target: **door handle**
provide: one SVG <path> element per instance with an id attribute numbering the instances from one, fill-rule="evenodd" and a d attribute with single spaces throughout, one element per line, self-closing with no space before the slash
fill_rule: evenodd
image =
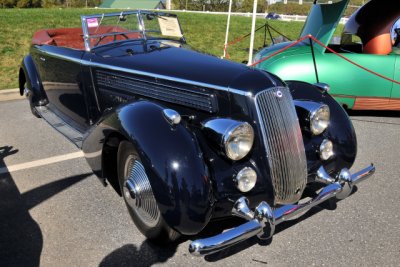
<path id="1" fill-rule="evenodd" d="M 47 60 L 43 57 L 40 57 L 40 60 L 44 62 L 45 61 Z"/>

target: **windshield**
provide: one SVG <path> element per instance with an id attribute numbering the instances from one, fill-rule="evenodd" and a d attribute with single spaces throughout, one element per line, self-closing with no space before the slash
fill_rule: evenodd
<path id="1" fill-rule="evenodd" d="M 173 14 L 143 11 L 130 11 L 128 12 L 114 13 L 85 16 L 81 17 L 85 43 L 85 49 L 88 51 L 95 47 L 114 42 L 132 39 L 166 38 L 184 41 L 183 35 L 177 16 Z"/>

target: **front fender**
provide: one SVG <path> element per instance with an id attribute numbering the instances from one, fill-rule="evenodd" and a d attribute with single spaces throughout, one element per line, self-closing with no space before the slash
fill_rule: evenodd
<path id="1" fill-rule="evenodd" d="M 329 173 L 335 173 L 344 168 L 350 169 L 355 160 L 357 152 L 357 143 L 356 134 L 352 123 L 345 110 L 329 94 L 324 92 L 317 87 L 306 82 L 294 81 L 286 81 L 289 87 L 294 100 L 300 100 L 311 101 L 328 105 L 330 109 L 330 123 L 327 130 L 319 136 L 313 136 L 309 133 L 303 132 L 303 139 L 305 146 L 307 157 L 309 174 L 315 174 L 320 166 L 322 164 Z M 332 141 L 334 145 L 334 150 L 335 156 L 330 160 L 323 162 L 320 159 L 318 153 L 320 144 L 322 143 L 323 139 L 328 139 Z"/>
<path id="2" fill-rule="evenodd" d="M 47 103 L 47 98 L 42 85 L 41 80 L 38 73 L 35 65 L 31 56 L 27 54 L 24 58 L 22 62 L 19 77 L 19 87 L 21 96 L 23 95 L 24 87 L 25 82 L 27 87 L 31 93 L 29 97 L 33 105 L 37 106 L 42 105 Z"/>
<path id="3" fill-rule="evenodd" d="M 161 213 L 165 221 L 176 230 L 183 234 L 190 235 L 196 234 L 202 230 L 210 220 L 213 200 L 211 180 L 198 143 L 196 137 L 184 126 L 184 122 L 174 126 L 170 125 L 163 116 L 163 106 L 144 101 L 127 104 L 120 107 L 103 118 L 98 125 L 88 136 L 85 140 L 83 147 L 85 154 L 91 154 L 102 141 L 106 140 L 108 135 L 118 133 L 134 144 L 145 168 Z"/>

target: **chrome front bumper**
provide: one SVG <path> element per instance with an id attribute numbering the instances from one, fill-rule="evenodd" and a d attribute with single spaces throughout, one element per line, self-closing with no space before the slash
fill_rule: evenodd
<path id="1" fill-rule="evenodd" d="M 341 199 L 345 198 L 351 194 L 354 185 L 364 180 L 370 176 L 375 172 L 375 167 L 372 165 L 352 175 L 347 169 L 343 169 L 336 178 L 330 177 L 322 166 L 317 174 L 319 181 L 327 184 L 314 199 L 302 204 L 296 204 L 286 205 L 274 210 L 265 202 L 261 202 L 252 212 L 249 208 L 247 198 L 243 197 L 237 200 L 233 208 L 232 213 L 237 216 L 247 219 L 247 222 L 235 228 L 226 231 L 218 235 L 203 239 L 196 240 L 191 243 L 189 247 L 189 252 L 194 255 L 201 256 L 211 254 L 238 243 L 256 235 L 261 239 L 268 239 L 275 233 L 275 226 L 282 222 L 303 214 L 313 207 L 318 205 L 323 202 L 334 197 Z"/>

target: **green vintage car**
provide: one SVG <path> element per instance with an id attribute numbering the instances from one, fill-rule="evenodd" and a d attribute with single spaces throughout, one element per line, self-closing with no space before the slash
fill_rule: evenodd
<path id="1" fill-rule="evenodd" d="M 400 1 L 386 0 L 372 0 L 368 2 L 353 14 L 346 23 L 340 40 L 337 44 L 331 43 L 332 36 L 350 0 L 342 0 L 327 4 L 320 4 L 314 3 L 303 29 L 300 38 L 310 34 L 322 43 L 352 61 L 390 79 L 385 79 L 356 66 L 314 42 L 313 45 L 317 72 L 315 71 L 310 43 L 308 39 L 256 65 L 256 67 L 272 72 L 285 80 L 300 80 L 315 84 L 318 75 L 319 81 L 331 85 L 330 94 L 347 109 L 374 110 L 400 110 L 400 85 L 394 81 L 400 81 L 400 49 L 394 46 L 394 41 L 391 35 L 400 16 Z M 292 43 L 286 42 L 267 47 L 260 51 L 255 57 L 253 62 L 257 62 Z"/>

